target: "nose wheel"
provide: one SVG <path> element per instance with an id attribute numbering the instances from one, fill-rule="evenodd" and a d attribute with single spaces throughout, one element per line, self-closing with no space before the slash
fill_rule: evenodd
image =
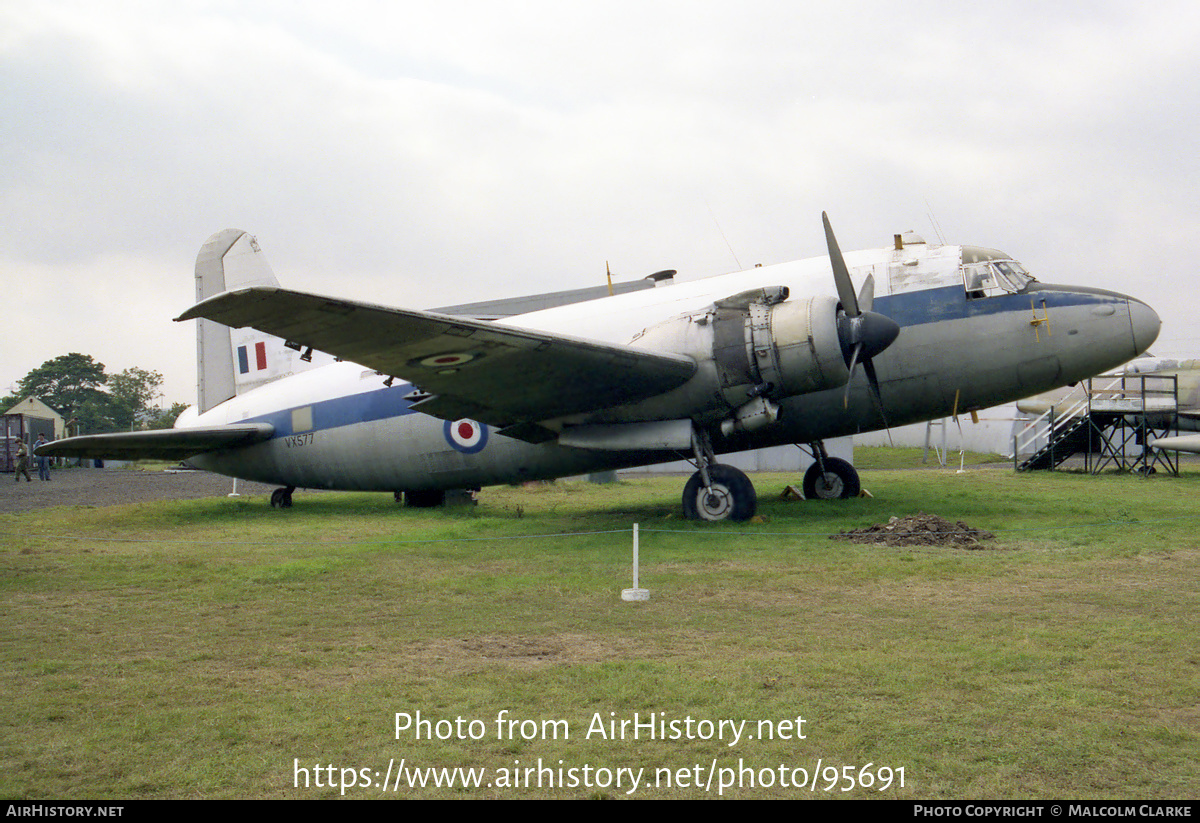
<path id="1" fill-rule="evenodd" d="M 292 505 L 292 494 L 295 489 L 294 485 L 273 490 L 270 499 L 270 505 L 274 508 L 290 508 Z"/>

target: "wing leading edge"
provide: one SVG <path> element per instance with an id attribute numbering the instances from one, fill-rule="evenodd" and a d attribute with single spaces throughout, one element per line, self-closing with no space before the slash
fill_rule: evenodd
<path id="1" fill-rule="evenodd" d="M 249 326 L 409 381 L 432 396 L 415 404 L 418 410 L 445 419 L 471 418 L 515 433 L 539 422 L 626 404 L 662 393 L 684 384 L 696 372 L 696 363 L 687 356 L 655 353 L 607 343 L 421 311 L 389 308 L 270 287 L 253 287 L 226 292 L 198 303 L 176 320 L 204 318 L 233 327 Z"/>
<path id="2" fill-rule="evenodd" d="M 47 443 L 36 449 L 37 456 L 100 458 L 119 460 L 158 459 L 167 460 L 182 460 L 204 452 L 247 446 L 271 438 L 275 428 L 269 423 L 248 423 L 223 426 L 173 429 L 78 436 Z"/>

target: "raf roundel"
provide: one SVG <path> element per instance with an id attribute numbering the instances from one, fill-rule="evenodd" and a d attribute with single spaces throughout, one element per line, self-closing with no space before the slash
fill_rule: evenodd
<path id="1" fill-rule="evenodd" d="M 476 359 L 479 355 L 475 352 L 448 352 L 442 354 L 430 356 L 419 359 L 416 363 L 421 367 L 442 370 L 454 370 L 459 366 Z"/>
<path id="2" fill-rule="evenodd" d="M 445 421 L 444 426 L 444 435 L 446 440 L 453 449 L 465 454 L 474 454 L 480 452 L 486 445 L 488 437 L 488 430 L 486 425 L 469 419 L 462 419 L 454 421 Z"/>

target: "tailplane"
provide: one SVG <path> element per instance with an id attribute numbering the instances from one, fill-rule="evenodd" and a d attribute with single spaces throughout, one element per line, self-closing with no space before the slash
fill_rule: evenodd
<path id="1" fill-rule="evenodd" d="M 319 364 L 301 359 L 301 352 L 286 347 L 283 340 L 249 328 L 233 329 L 210 320 L 199 319 L 197 328 L 198 412 L 202 413 L 227 400 L 270 382 L 313 367 Z M 224 291 L 251 286 L 279 286 L 278 281 L 252 235 L 238 229 L 226 229 L 209 238 L 199 251 L 195 268 L 197 303 Z M 328 362 L 328 356 L 322 356 L 321 362 Z"/>

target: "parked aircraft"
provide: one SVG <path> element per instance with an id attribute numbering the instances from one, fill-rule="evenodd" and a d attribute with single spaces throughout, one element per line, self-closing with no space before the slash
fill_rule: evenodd
<path id="1" fill-rule="evenodd" d="M 1155 377 L 1172 377 L 1177 397 L 1174 422 L 1178 431 L 1200 432 L 1200 360 L 1192 359 L 1180 361 L 1162 361 L 1155 363 L 1135 364 L 1130 373 Z M 1173 436 L 1148 438 L 1148 445 L 1152 448 L 1193 453 L 1200 453 L 1200 434 L 1192 433 Z"/>
<path id="2" fill-rule="evenodd" d="M 1110 411 L 1124 403 L 1129 407 L 1126 420 L 1146 423 L 1152 431 L 1177 431 L 1176 436 L 1159 437 L 1151 433 L 1147 435 L 1145 446 L 1166 450 L 1200 453 L 1200 434 L 1183 435 L 1178 432 L 1200 432 L 1200 360 L 1159 359 L 1148 355 L 1129 364 L 1111 377 L 1108 385 L 1098 384 L 1091 388 L 1096 392 L 1094 401 L 1102 411 Z M 1071 392 L 1059 390 L 1020 400 L 1016 405 L 1019 412 L 1043 418 L 1052 412 L 1055 419 L 1078 410 L 1085 394 L 1081 387 Z"/>
<path id="3" fill-rule="evenodd" d="M 411 505 L 437 505 L 447 490 L 559 477 L 690 457 L 697 468 L 683 491 L 683 511 L 689 519 L 744 520 L 756 513 L 757 495 L 746 474 L 717 460 L 720 454 L 783 444 L 810 444 L 816 459 L 802 483 L 808 497 L 850 497 L 859 493 L 859 478 L 851 464 L 825 454 L 824 439 L 988 407 L 1067 384 L 1114 367 L 1145 351 L 1158 335 L 1160 319 L 1147 304 L 1115 292 L 1040 283 L 1007 253 L 974 246 L 930 246 L 918 237 L 896 235 L 893 247 L 843 254 L 824 215 L 828 256 L 592 299 L 494 320 L 393 308 L 281 289 L 252 236 L 230 229 L 211 237 L 197 257 L 197 303 L 177 320 L 198 319 L 199 405 L 172 430 L 72 438 L 44 446 L 41 453 L 80 456 L 185 458 L 198 467 L 240 478 L 279 484 L 271 504 L 289 507 L 295 488 L 392 491 Z M 284 352 L 326 353 L 340 361 L 302 371 L 276 358 Z"/>
<path id="4" fill-rule="evenodd" d="M 1143 387 L 1138 378 L 1144 377 L 1147 393 L 1157 399 L 1161 397 L 1163 402 L 1153 402 L 1148 411 L 1158 413 L 1158 406 L 1169 406 L 1171 413 L 1178 415 L 1177 426 L 1180 431 L 1200 431 L 1200 360 L 1194 359 L 1185 360 L 1161 359 L 1145 355 L 1111 375 L 1115 382 L 1122 374 L 1128 378 L 1123 385 L 1131 394 L 1140 395 Z M 1041 416 L 1053 410 L 1058 416 L 1078 401 L 1065 389 L 1022 399 L 1016 405 L 1018 411 L 1028 415 Z"/>

